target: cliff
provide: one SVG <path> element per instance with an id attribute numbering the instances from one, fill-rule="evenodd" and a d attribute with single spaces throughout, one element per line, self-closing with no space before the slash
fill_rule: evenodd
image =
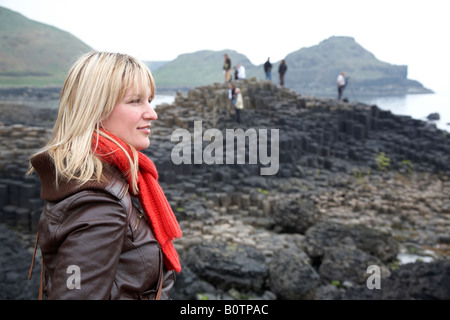
<path id="1" fill-rule="evenodd" d="M 290 87 L 300 93 L 321 96 L 336 97 L 336 79 L 338 74 L 344 71 L 349 79 L 348 84 L 356 96 L 384 96 L 423 93 L 432 93 L 430 89 L 425 88 L 417 81 L 408 79 L 407 65 L 394 65 L 378 60 L 373 53 L 369 52 L 356 42 L 354 38 L 348 37 L 331 37 L 314 46 L 307 48 L 303 48 L 286 56 L 286 60 L 289 65 L 289 71 L 286 75 L 286 80 Z"/>

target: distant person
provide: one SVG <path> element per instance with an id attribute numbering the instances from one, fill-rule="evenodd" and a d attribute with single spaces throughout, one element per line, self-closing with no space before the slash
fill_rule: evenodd
<path id="1" fill-rule="evenodd" d="M 152 124 L 158 117 L 150 103 L 155 96 L 155 82 L 147 66 L 138 60 L 125 54 L 103 52 L 91 52 L 82 56 L 71 68 L 62 87 L 58 113 L 52 135 L 46 145 L 31 157 L 29 174 L 34 171 L 38 174 L 41 184 L 41 198 L 46 201 L 39 219 L 37 241 L 42 253 L 44 273 L 39 295 L 44 294 L 51 300 L 109 300 L 122 299 L 141 300 L 168 299 L 175 280 L 175 272 L 181 272 L 180 261 L 172 241 L 181 236 L 181 231 L 170 205 L 158 181 L 158 173 L 154 162 L 141 151 L 149 147 Z"/>
<path id="2" fill-rule="evenodd" d="M 234 72 L 234 79 L 237 80 L 239 79 L 239 76 L 237 67 L 236 66 L 233 68 Z"/>
<path id="3" fill-rule="evenodd" d="M 287 71 L 287 66 L 285 60 L 281 60 L 278 71 L 280 80 L 280 86 L 284 86 L 284 78 L 285 74 Z"/>
<path id="4" fill-rule="evenodd" d="M 246 78 L 246 76 L 245 67 L 243 65 L 239 64 L 238 65 L 237 69 L 238 75 L 238 79 L 241 80 Z"/>
<path id="5" fill-rule="evenodd" d="M 341 100 L 342 95 L 346 85 L 345 74 L 346 73 L 342 72 L 338 75 L 337 80 L 338 98 L 338 100 Z"/>
<path id="6" fill-rule="evenodd" d="M 231 60 L 227 54 L 224 54 L 224 62 L 223 69 L 225 73 L 225 82 L 230 82 L 231 80 Z"/>
<path id="7" fill-rule="evenodd" d="M 264 65 L 264 69 L 266 80 L 270 80 L 271 82 L 272 78 L 271 75 L 272 69 L 272 65 L 270 61 L 270 58 L 268 58 Z"/>
<path id="8" fill-rule="evenodd" d="M 235 88 L 232 82 L 230 82 L 229 85 L 228 95 L 228 99 L 229 99 L 231 103 L 229 109 L 227 106 L 226 113 L 228 117 L 230 113 L 231 112 L 229 112 L 235 104 L 235 96 L 236 98 Z"/>
<path id="9" fill-rule="evenodd" d="M 240 113 L 243 108 L 244 110 L 244 103 L 242 93 L 240 89 L 236 87 L 235 92 L 235 97 L 234 102 L 236 114 L 236 119 L 237 123 L 239 123 L 241 122 Z"/>
<path id="10" fill-rule="evenodd" d="M 230 82 L 229 85 L 228 96 L 229 100 L 230 100 L 234 101 L 235 95 L 235 88 L 233 84 L 233 83 Z"/>

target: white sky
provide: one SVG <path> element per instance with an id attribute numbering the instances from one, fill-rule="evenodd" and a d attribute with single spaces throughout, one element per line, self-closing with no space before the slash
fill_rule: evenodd
<path id="1" fill-rule="evenodd" d="M 22 14 L 28 18 L 51 25 L 69 32 L 96 50 L 125 52 L 143 60 L 172 60 L 181 54 L 204 50 L 215 50 L 230 49 L 246 55 L 254 65 L 262 64 L 269 56 L 274 63 L 297 49 L 316 45 L 331 36 L 350 36 L 380 60 L 390 63 L 408 66 L 408 78 L 420 81 L 424 86 L 436 91 L 450 91 L 450 46 L 447 41 L 450 28 L 449 10 L 450 2 L 445 0 L 294 0 L 127 0 L 0 0 L 0 5 Z"/>

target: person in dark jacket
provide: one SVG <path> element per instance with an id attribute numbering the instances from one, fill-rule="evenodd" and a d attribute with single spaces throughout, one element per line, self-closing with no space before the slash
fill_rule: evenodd
<path id="1" fill-rule="evenodd" d="M 272 65 L 270 61 L 270 58 L 268 58 L 266 62 L 264 64 L 264 68 L 265 76 L 266 80 L 272 80 L 271 73 L 272 75 Z"/>
<path id="2" fill-rule="evenodd" d="M 285 74 L 287 71 L 287 66 L 285 60 L 283 59 L 280 64 L 279 67 L 278 71 L 280 80 L 280 86 L 284 86 L 284 78 Z"/>
<path id="3" fill-rule="evenodd" d="M 230 82 L 231 80 L 231 60 L 227 54 L 224 54 L 224 61 L 223 68 L 225 76 L 225 82 Z"/>
<path id="4" fill-rule="evenodd" d="M 59 109 L 52 136 L 43 148 L 31 157 L 29 175 L 36 171 L 41 181 L 41 197 L 46 201 L 38 225 L 37 241 L 42 252 L 44 273 L 42 291 L 50 299 L 169 299 L 175 280 L 175 274 L 181 271 L 181 265 L 172 241 L 182 235 L 179 225 L 159 183 L 156 165 L 140 151 L 150 146 L 151 123 L 158 117 L 150 103 L 155 93 L 154 80 L 148 68 L 141 62 L 129 55 L 94 51 L 84 55 L 72 66 L 62 88 Z"/>

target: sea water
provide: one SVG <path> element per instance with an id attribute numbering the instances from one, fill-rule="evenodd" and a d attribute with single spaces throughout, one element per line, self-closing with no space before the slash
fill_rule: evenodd
<path id="1" fill-rule="evenodd" d="M 171 104 L 174 102 L 175 98 L 175 96 L 169 95 L 155 95 L 154 99 L 151 102 L 151 106 L 154 108 L 159 105 L 166 104 L 164 103 Z"/>
<path id="2" fill-rule="evenodd" d="M 369 105 L 376 105 L 381 109 L 391 111 L 393 114 L 410 116 L 415 119 L 426 121 L 435 124 L 437 128 L 450 132 L 450 91 L 446 92 L 439 92 L 432 94 L 412 94 L 400 96 L 368 98 L 355 98 L 354 100 L 362 102 Z M 439 120 L 431 121 L 426 118 L 432 113 L 439 113 Z"/>

